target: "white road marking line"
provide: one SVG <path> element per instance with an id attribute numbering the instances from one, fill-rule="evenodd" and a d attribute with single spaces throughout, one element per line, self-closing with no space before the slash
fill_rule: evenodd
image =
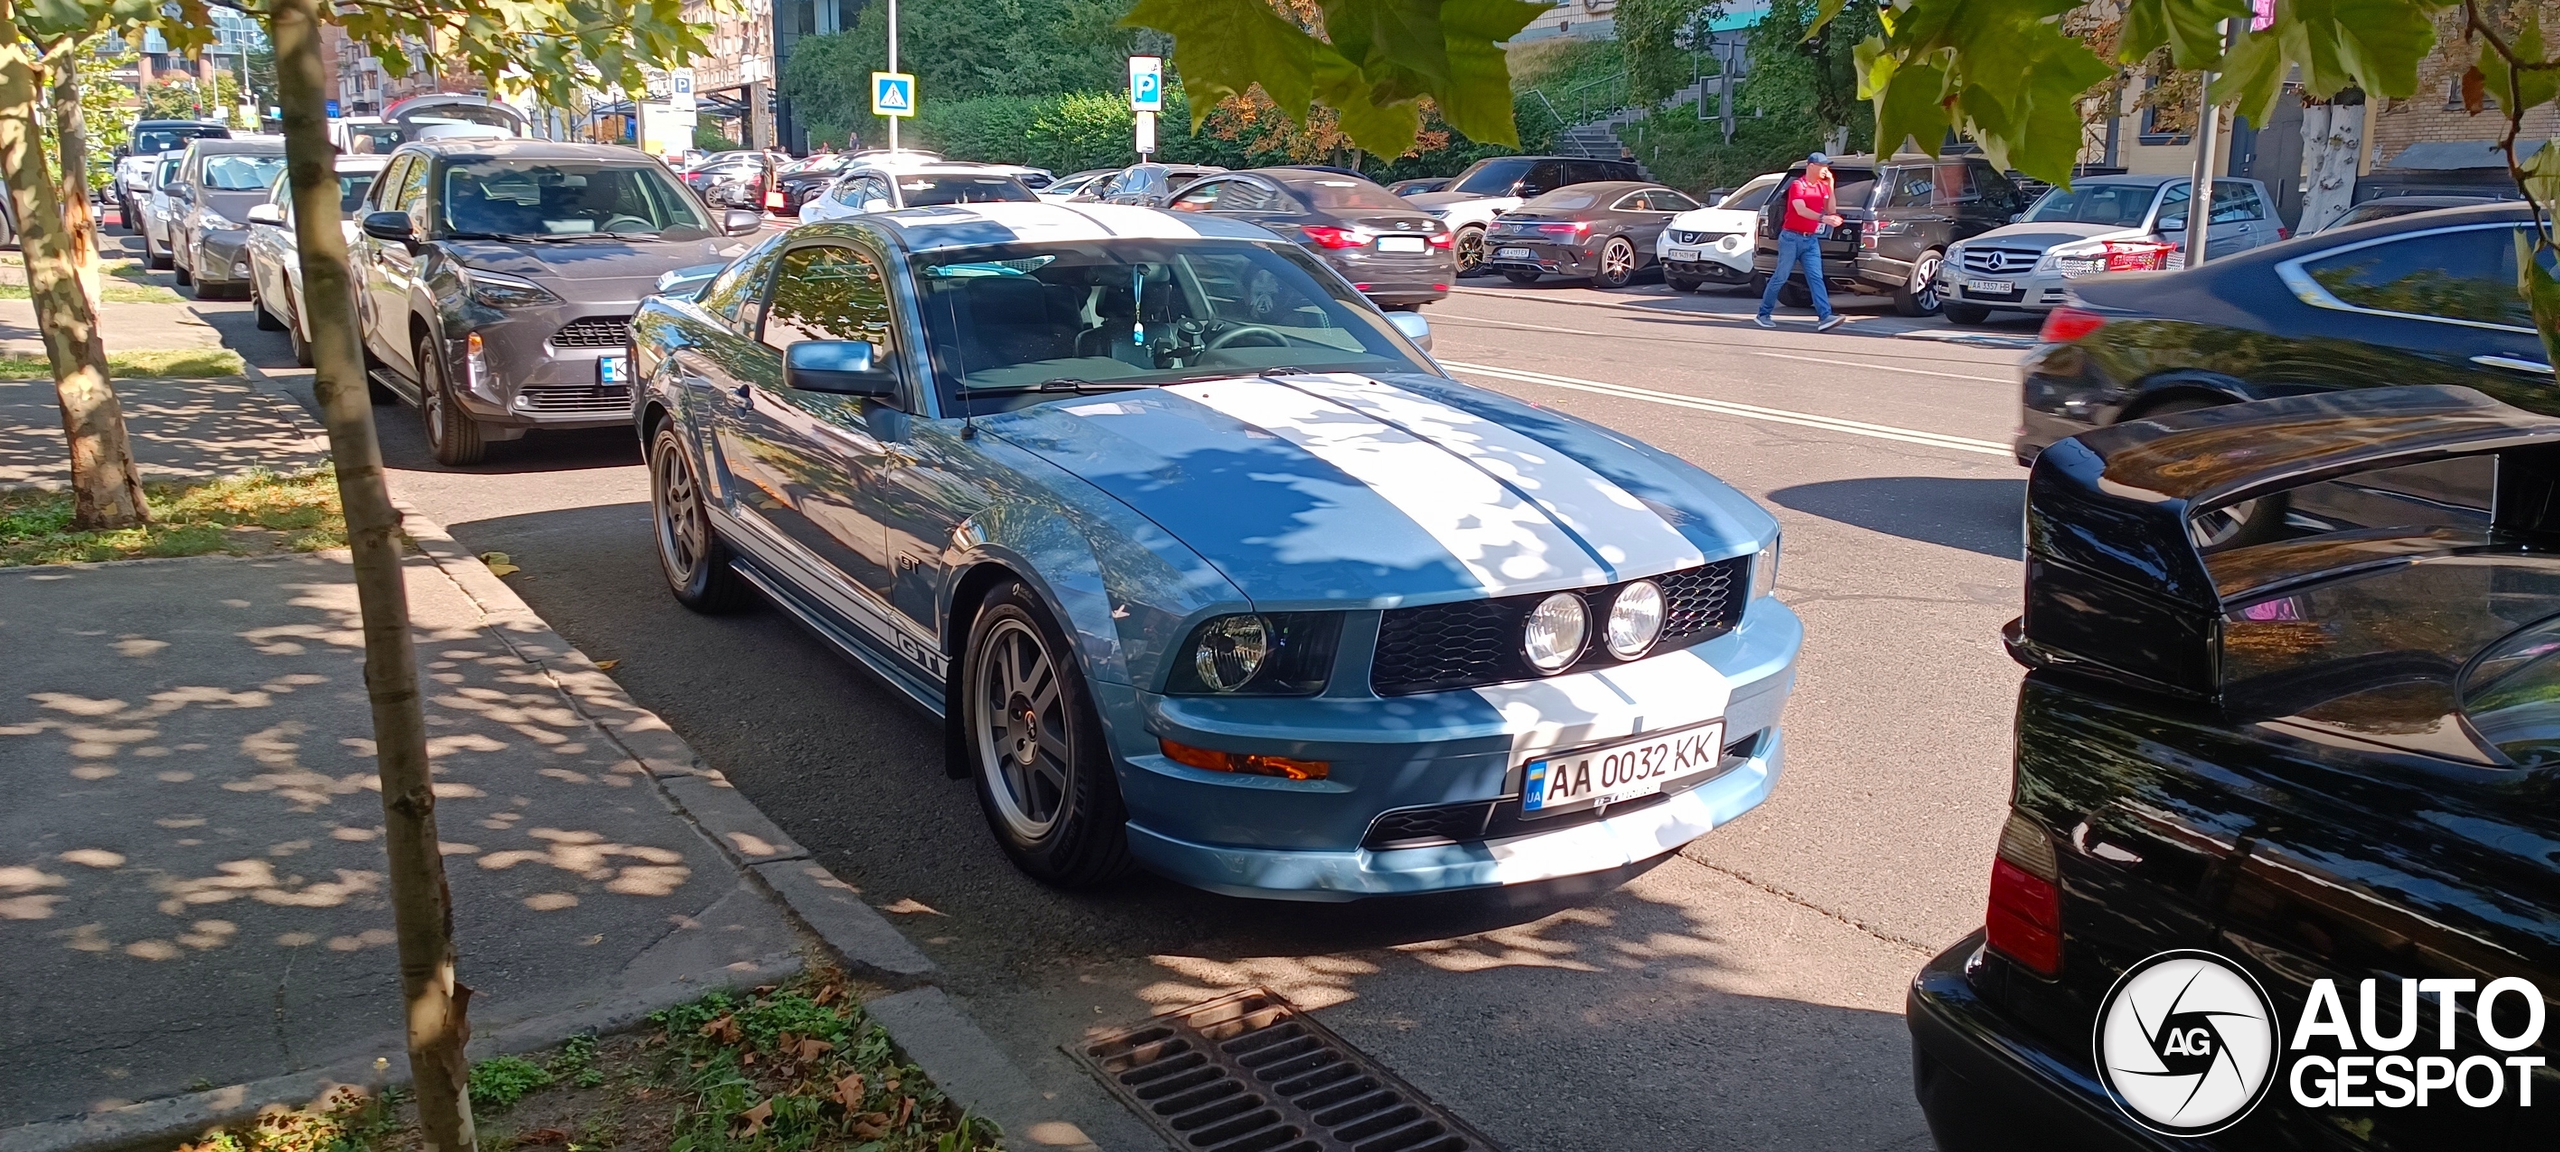
<path id="1" fill-rule="evenodd" d="M 2014 379 L 2003 377 L 1988 377 L 1908 368 L 1865 362 L 1753 350 L 1750 354 L 1766 357 L 1853 367 L 1862 369 L 1879 370 L 1945 378 L 2003 383 L 2014 383 Z"/>
<path id="2" fill-rule="evenodd" d="M 2001 443 L 1730 402 L 1581 379 L 1444 360 L 1438 361 L 1445 367 L 1467 373 L 1667 405 L 1761 421 L 1787 424 L 1868 437 L 2008 458 L 2014 457 L 2012 446 Z"/>
<path id="3" fill-rule="evenodd" d="M 1890 365 L 1734 347 L 1735 351 L 1757 356 L 1953 379 L 1999 383 L 2013 383 L 2008 377 L 1986 377 L 1975 375 L 1908 368 Z M 1443 320 L 1464 325 L 1480 325 L 1610 338 L 1608 334 L 1579 329 L 1540 325 L 1454 314 L 1449 314 Z M 1735 324 L 1744 323 L 1744 317 L 1726 317 L 1721 314 L 1689 314 L 1720 322 L 1728 319 Z"/>
<path id="4" fill-rule="evenodd" d="M 1444 322 L 1454 322 L 1464 324 L 1561 333 L 1607 338 L 1606 334 L 1587 330 L 1525 323 L 1451 314 L 1442 318 Z"/>

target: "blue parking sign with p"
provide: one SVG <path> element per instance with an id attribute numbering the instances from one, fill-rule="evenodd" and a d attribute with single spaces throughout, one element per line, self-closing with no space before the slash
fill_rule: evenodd
<path id="1" fill-rule="evenodd" d="M 915 104 L 914 77 L 910 74 L 874 72 L 872 76 L 872 96 L 873 114 L 880 116 L 913 116 Z"/>
<path id="2" fill-rule="evenodd" d="M 1161 60 L 1156 57 L 1138 56 L 1129 58 L 1130 86 L 1130 100 L 1133 111 L 1158 112 L 1162 111 Z"/>

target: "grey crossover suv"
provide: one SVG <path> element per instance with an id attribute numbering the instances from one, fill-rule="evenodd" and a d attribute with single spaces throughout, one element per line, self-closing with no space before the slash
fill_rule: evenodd
<path id="1" fill-rule="evenodd" d="M 247 210 L 268 200 L 269 188 L 286 163 L 281 138 L 199 138 L 187 144 L 181 165 L 165 188 L 171 211 L 167 227 L 176 284 L 193 287 L 199 297 L 247 293 L 249 282 Z"/>
<path id="2" fill-rule="evenodd" d="M 488 442 L 520 438 L 526 430 L 602 427 L 630 421 L 628 319 L 668 272 L 730 261 L 762 227 L 762 213 L 748 209 L 716 213 L 653 157 L 627 147 L 524 140 L 452 139 L 403 144 L 376 180 L 360 213 L 361 234 L 351 255 L 358 291 L 359 319 L 375 390 L 419 404 L 435 459 L 451 466 L 479 461 Z"/>

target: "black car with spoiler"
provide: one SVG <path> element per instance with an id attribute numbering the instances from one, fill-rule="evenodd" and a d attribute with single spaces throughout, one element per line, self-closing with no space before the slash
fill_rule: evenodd
<path id="1" fill-rule="evenodd" d="M 2560 423 L 2455 386 L 2311 394 L 2129 422 L 2056 442 L 2035 461 L 2028 488 L 2026 606 L 2005 639 L 2027 671 L 2017 703 L 2012 807 L 1996 849 L 1986 926 L 1928 963 L 1908 994 L 1917 1093 L 1941 1148 L 2484 1149 L 2556 1146 L 2560 1108 L 2548 998 L 2560 994 Z M 2395 474 L 2469 466 L 2490 473 L 2488 507 L 2449 515 L 2432 503 L 2367 496 L 2364 522 L 2294 520 L 2283 539 L 2219 546 L 2205 522 L 2236 504 L 2310 486 L 2352 484 L 2387 495 Z M 2228 994 L 2218 1010 L 2181 1009 L 2200 982 Z"/>

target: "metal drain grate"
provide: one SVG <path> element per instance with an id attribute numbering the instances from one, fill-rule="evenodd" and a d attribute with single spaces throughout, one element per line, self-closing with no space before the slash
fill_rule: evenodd
<path id="1" fill-rule="evenodd" d="M 1071 1051 L 1098 1074 L 1110 1090 L 1178 1147 L 1213 1152 L 1499 1152 L 1497 1146 L 1339 1038 L 1275 992 L 1255 987 L 1161 1015 L 1139 1025 L 1091 1040 Z"/>

